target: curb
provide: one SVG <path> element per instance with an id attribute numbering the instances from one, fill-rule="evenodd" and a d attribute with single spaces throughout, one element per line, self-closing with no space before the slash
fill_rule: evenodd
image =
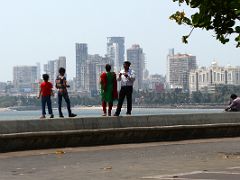
<path id="1" fill-rule="evenodd" d="M 212 138 L 235 137 L 240 136 L 240 123 L 220 123 L 216 124 L 209 124 L 187 125 L 162 126 L 146 127 L 136 127 L 118 128 L 96 129 L 67 130 L 61 131 L 51 131 L 29 132 L 14 133 L 4 134 L 0 134 L 0 152 L 4 152 L 17 151 L 39 149 L 58 148 L 71 147 L 84 146 L 107 145 L 133 143 L 158 142 L 161 141 L 172 141 L 194 139 Z"/>

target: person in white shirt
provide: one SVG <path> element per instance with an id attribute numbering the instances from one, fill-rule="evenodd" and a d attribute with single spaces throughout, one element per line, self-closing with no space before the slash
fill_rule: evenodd
<path id="1" fill-rule="evenodd" d="M 232 94 L 230 97 L 231 100 L 230 101 L 229 106 L 224 110 L 228 112 L 233 112 L 240 111 L 240 96 L 239 98 L 236 94 Z"/>
<path id="2" fill-rule="evenodd" d="M 125 61 L 123 64 L 124 69 L 120 71 L 120 72 L 117 79 L 119 81 L 121 81 L 121 90 L 120 88 L 118 103 L 116 111 L 114 115 L 115 116 L 119 116 L 125 96 L 126 96 L 127 100 L 127 115 L 131 115 L 132 107 L 132 98 L 133 86 L 135 79 L 135 73 L 130 67 L 131 63 L 129 61 Z"/>

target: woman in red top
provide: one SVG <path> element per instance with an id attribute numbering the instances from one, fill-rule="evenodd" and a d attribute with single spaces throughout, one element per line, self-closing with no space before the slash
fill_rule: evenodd
<path id="1" fill-rule="evenodd" d="M 43 74 L 43 78 L 44 82 L 42 82 L 40 86 L 40 90 L 38 98 L 42 97 L 41 98 L 42 108 L 42 116 L 39 118 L 46 118 L 46 114 L 45 107 L 47 103 L 48 108 L 48 112 L 50 116 L 50 118 L 54 118 L 53 112 L 52 109 L 51 96 L 53 92 L 52 91 L 53 86 L 51 82 L 48 82 L 49 78 L 49 75 L 47 74 Z"/>

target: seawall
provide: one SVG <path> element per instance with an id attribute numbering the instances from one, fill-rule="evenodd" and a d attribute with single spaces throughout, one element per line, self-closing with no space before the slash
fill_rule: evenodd
<path id="1" fill-rule="evenodd" d="M 60 119 L 51 119 L 41 120 L 37 119 L 33 120 L 0 121 L 0 152 L 38 149 L 49 148 L 58 148 L 67 147 L 86 146 L 101 145 L 127 143 L 134 143 L 181 140 L 189 139 L 208 138 L 233 137 L 240 136 L 240 113 L 202 113 L 200 114 L 186 114 L 164 115 L 142 116 L 103 117 L 70 118 Z"/>

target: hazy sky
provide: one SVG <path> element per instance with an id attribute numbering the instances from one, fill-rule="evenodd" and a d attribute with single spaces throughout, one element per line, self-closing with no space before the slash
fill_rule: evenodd
<path id="1" fill-rule="evenodd" d="M 146 54 L 147 66 L 151 74 L 156 73 L 165 74 L 166 70 L 166 57 L 169 48 L 175 48 L 175 52 L 187 53 L 192 54 L 197 56 L 198 65 L 203 66 L 209 66 L 214 59 L 221 65 L 239 65 L 240 49 L 235 48 L 234 40 L 227 45 L 222 45 L 212 37 L 213 33 L 200 30 L 195 30 L 189 40 L 189 45 L 182 44 L 181 40 L 181 36 L 189 33 L 190 29 L 184 26 L 179 26 L 174 22 L 169 20 L 169 16 L 177 9 L 184 9 L 189 12 L 185 7 L 179 7 L 177 3 L 173 3 L 172 0 L 37 0 L 0 0 L 0 44 L 1 72 L 0 81 L 12 80 L 12 67 L 15 65 L 35 65 L 36 62 L 43 64 L 50 60 L 56 59 L 60 56 L 67 56 L 67 69 L 69 77 L 75 76 L 75 43 L 88 43 L 89 53 L 104 55 L 106 52 L 106 37 L 111 36 L 125 36 L 125 47 L 128 48 L 133 44 L 140 44 Z"/>

